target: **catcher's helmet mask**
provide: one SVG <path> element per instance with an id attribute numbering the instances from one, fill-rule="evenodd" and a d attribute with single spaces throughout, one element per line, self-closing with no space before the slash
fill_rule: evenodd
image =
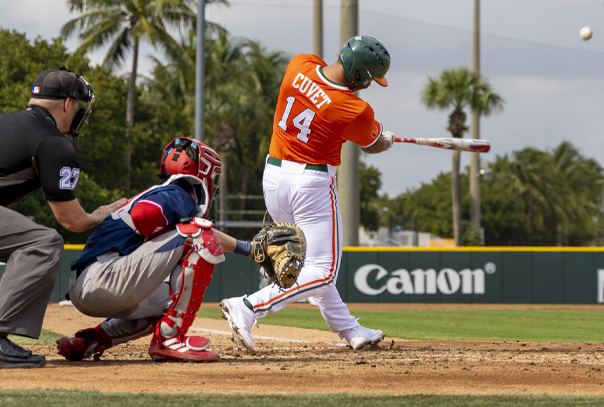
<path id="1" fill-rule="evenodd" d="M 183 137 L 174 139 L 165 147 L 160 164 L 160 178 L 165 181 L 171 181 L 179 185 L 188 192 L 194 191 L 195 199 L 199 206 L 200 216 L 205 218 L 218 189 L 218 178 L 222 171 L 220 156 L 210 147 L 201 141 Z"/>
<path id="2" fill-rule="evenodd" d="M 45 71 L 37 77 L 32 86 L 31 97 L 41 99 L 65 99 L 69 98 L 78 100 L 89 103 L 86 107 L 79 108 L 70 126 L 70 130 L 69 134 L 75 137 L 79 135 L 88 121 L 95 98 L 93 89 L 89 82 L 81 76 L 73 73 L 62 65 L 60 67 Z"/>

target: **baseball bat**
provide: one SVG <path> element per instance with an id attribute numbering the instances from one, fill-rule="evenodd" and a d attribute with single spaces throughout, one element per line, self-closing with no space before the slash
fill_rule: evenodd
<path id="1" fill-rule="evenodd" d="M 490 151 L 490 143 L 488 140 L 474 139 L 450 138 L 409 138 L 395 137 L 394 141 L 397 142 L 412 143 L 446 149 L 464 151 L 485 153 Z"/>

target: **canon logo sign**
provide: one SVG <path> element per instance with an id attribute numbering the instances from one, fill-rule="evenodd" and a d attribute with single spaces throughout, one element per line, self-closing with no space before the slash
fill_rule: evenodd
<path id="1" fill-rule="evenodd" d="M 415 269 L 411 271 L 400 269 L 389 272 L 381 266 L 376 264 L 367 264 L 357 269 L 354 276 L 354 282 L 358 290 L 367 295 L 379 295 L 385 291 L 394 295 L 404 294 L 408 295 L 440 293 L 450 295 L 459 291 L 463 294 L 485 294 L 485 274 L 491 274 L 495 272 L 495 265 L 488 262 L 484 269 L 464 269 L 457 271 L 451 268 L 444 268 L 439 271 L 432 269 Z"/>

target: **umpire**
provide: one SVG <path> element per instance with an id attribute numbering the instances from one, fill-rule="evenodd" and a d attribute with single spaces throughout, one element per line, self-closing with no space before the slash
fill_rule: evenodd
<path id="1" fill-rule="evenodd" d="M 80 172 L 79 160 L 76 145 L 65 134 L 78 137 L 92 111 L 94 96 L 92 87 L 85 79 L 62 66 L 56 69 L 48 70 L 37 77 L 32 87 L 28 109 L 0 115 L 0 209 L 0 261 L 7 263 L 5 271 L 0 281 L 0 368 L 31 368 L 44 366 L 46 362 L 44 355 L 36 354 L 11 342 L 6 336 L 10 334 L 39 339 L 44 316 L 58 272 L 63 249 L 63 240 L 56 230 L 36 224 L 33 220 L 6 207 L 34 190 L 41 188 L 58 222 L 67 229 L 74 232 L 83 232 L 96 226 L 125 200 L 120 200 L 106 206 L 102 206 L 89 214 L 81 207 L 74 193 Z M 79 101 L 88 105 L 79 108 Z"/>

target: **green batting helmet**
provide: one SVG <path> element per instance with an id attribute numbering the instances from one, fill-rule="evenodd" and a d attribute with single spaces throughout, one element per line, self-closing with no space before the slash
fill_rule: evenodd
<path id="1" fill-rule="evenodd" d="M 346 44 L 341 49 L 338 58 L 343 67 L 346 78 L 354 85 L 361 88 L 367 88 L 373 79 L 382 86 L 387 86 L 388 82 L 385 76 L 390 66 L 390 55 L 382 43 L 376 39 L 370 36 L 355 36 L 348 40 Z"/>

